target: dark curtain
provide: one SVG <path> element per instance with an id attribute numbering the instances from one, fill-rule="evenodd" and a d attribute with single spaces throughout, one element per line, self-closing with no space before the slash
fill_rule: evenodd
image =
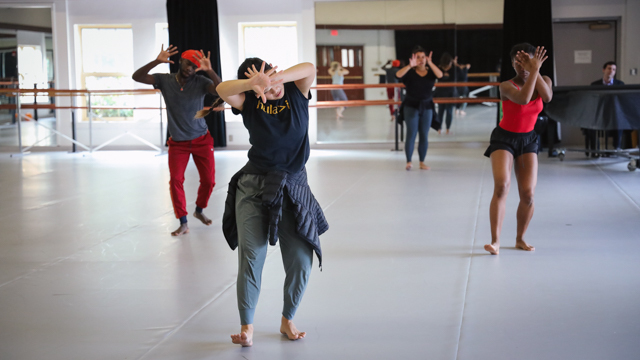
<path id="1" fill-rule="evenodd" d="M 213 70 L 220 76 L 221 72 L 217 0 L 167 0 L 167 15 L 169 31 L 169 40 L 170 44 L 177 46 L 179 53 L 173 57 L 174 64 L 170 64 L 171 72 L 177 72 L 179 66 L 178 61 L 182 52 L 189 49 L 203 50 L 205 54 L 209 51 L 211 52 L 211 62 Z M 223 112 L 212 112 L 205 118 L 216 147 L 226 147 L 226 126 Z M 203 106 L 211 105 L 214 100 L 214 96 L 206 95 Z M 200 73 L 205 76 L 204 72 Z"/>
<path id="2" fill-rule="evenodd" d="M 505 0 L 503 18 L 503 41 L 501 62 L 500 79 L 504 81 L 513 78 L 516 74 L 511 63 L 510 51 L 513 46 L 520 43 L 527 42 L 535 46 L 544 46 L 547 51 L 548 58 L 543 64 L 540 70 L 541 75 L 549 76 L 554 84 L 556 84 L 554 70 L 554 56 L 552 23 L 551 0 L 540 0 L 531 2 L 519 0 Z M 546 125 L 539 130 L 543 147 L 548 147 L 549 155 L 554 156 L 554 146 L 560 138 L 559 124 L 552 119 L 548 119 L 543 111 L 539 120 Z"/>
<path id="3" fill-rule="evenodd" d="M 547 51 L 548 59 L 543 63 L 540 74 L 549 76 L 555 84 L 553 69 L 554 60 L 553 54 L 552 18 L 551 9 L 551 0 L 524 1 L 520 0 L 504 0 L 503 37 L 501 73 L 501 81 L 505 81 L 512 78 L 516 75 L 511 63 L 509 54 L 512 47 L 519 43 L 527 42 L 535 46 L 544 46 Z"/>

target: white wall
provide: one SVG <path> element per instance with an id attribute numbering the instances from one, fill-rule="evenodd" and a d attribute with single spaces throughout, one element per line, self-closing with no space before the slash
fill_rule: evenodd
<path id="1" fill-rule="evenodd" d="M 364 45 L 363 71 L 365 84 L 374 84 L 379 83 L 379 77 L 376 75 L 385 72 L 379 68 L 389 60 L 395 59 L 395 39 L 393 30 L 338 30 L 338 36 L 330 36 L 331 30 L 319 29 L 316 32 L 316 45 Z M 365 100 L 387 100 L 386 89 L 371 89 L 365 89 Z"/>
<path id="2" fill-rule="evenodd" d="M 503 17 L 504 0 L 379 0 L 373 1 L 348 0 L 344 1 L 316 1 L 317 24 L 338 25 L 378 25 L 451 24 L 491 24 L 502 23 Z"/>
<path id="3" fill-rule="evenodd" d="M 630 75 L 630 69 L 635 68 L 640 70 L 640 1 L 636 0 L 552 0 L 552 10 L 553 18 L 557 20 L 584 19 L 613 18 L 619 17 L 621 19 L 620 50 L 620 58 L 618 62 L 618 78 L 629 84 L 640 84 L 640 76 L 634 76 Z"/>

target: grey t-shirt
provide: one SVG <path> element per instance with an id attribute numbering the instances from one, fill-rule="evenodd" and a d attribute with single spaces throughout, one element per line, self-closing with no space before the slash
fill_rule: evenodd
<path id="1" fill-rule="evenodd" d="M 394 67 L 390 67 L 392 68 L 386 68 L 382 69 L 386 72 L 386 83 L 398 83 L 398 79 L 396 78 L 396 74 L 399 69 L 400 68 Z"/>
<path id="2" fill-rule="evenodd" d="M 196 75 L 181 88 L 175 74 L 153 74 L 155 81 L 154 88 L 161 90 L 167 107 L 168 127 L 169 133 L 173 141 L 189 141 L 206 134 L 208 129 L 204 119 L 194 119 L 195 113 L 203 108 L 204 95 L 208 93 L 208 86 L 213 83 L 210 79 L 201 75 Z"/>

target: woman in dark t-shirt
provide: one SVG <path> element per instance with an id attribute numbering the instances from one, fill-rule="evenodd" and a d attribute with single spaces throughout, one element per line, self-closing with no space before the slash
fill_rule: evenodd
<path id="1" fill-rule="evenodd" d="M 261 288 L 261 275 L 269 244 L 274 245 L 279 241 L 286 275 L 284 286 L 284 305 L 282 313 L 280 332 L 292 340 L 303 339 L 307 333 L 298 330 L 292 321 L 303 295 L 310 275 L 314 250 L 321 262 L 319 237 L 328 227 L 321 209 L 310 190 L 307 182 L 305 166 L 309 156 L 308 123 L 308 102 L 311 97 L 310 88 L 315 78 L 316 68 L 312 63 L 301 63 L 279 73 L 259 58 L 248 58 L 238 69 L 238 80 L 224 81 L 216 89 L 220 97 L 232 106 L 234 114 L 242 114 L 244 124 L 249 132 L 251 146 L 248 164 L 233 177 L 230 185 L 223 218 L 223 230 L 231 248 L 239 247 L 239 264 L 237 286 L 238 307 L 241 321 L 241 333 L 231 335 L 232 342 L 244 346 L 252 346 L 254 315 Z"/>
<path id="2" fill-rule="evenodd" d="M 428 132 L 431 124 L 434 108 L 432 90 L 436 80 L 442 77 L 442 72 L 432 61 L 432 51 L 427 57 L 425 51 L 421 46 L 416 46 L 413 50 L 408 65 L 397 71 L 396 76 L 406 86 L 406 97 L 404 101 L 404 116 L 407 129 L 405 148 L 406 158 L 407 159 L 406 170 L 411 170 L 412 166 L 411 160 L 414 149 L 416 135 L 419 134 L 419 142 L 418 149 L 420 165 L 420 169 L 427 170 L 430 168 L 424 163 L 428 147 Z"/>

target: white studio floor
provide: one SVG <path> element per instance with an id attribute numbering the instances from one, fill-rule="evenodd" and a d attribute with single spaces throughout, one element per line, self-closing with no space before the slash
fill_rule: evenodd
<path id="1" fill-rule="evenodd" d="M 217 150 L 217 184 L 206 212 L 215 222 L 209 228 L 190 218 L 191 234 L 177 238 L 168 235 L 176 226 L 168 191 L 167 157 L 148 152 L 102 152 L 93 154 L 37 153 L 22 157 L 0 156 L 0 360 L 79 359 L 487 359 L 638 359 L 640 344 L 640 171 L 628 172 L 625 161 L 613 159 L 584 160 L 583 154 L 570 153 L 564 162 L 541 155 L 535 214 L 526 239 L 537 248 L 533 254 L 513 249 L 517 192 L 514 182 L 508 201 L 500 256 L 489 256 L 481 247 L 490 240 L 488 210 L 493 189 L 490 162 L 482 156 L 486 144 L 433 143 L 426 159 L 431 171 L 404 171 L 404 154 L 383 149 L 313 150 L 307 166 L 310 184 L 330 223 L 330 230 L 321 237 L 324 255 L 323 272 L 319 271 L 316 259 L 310 283 L 294 322 L 308 335 L 295 343 L 278 334 L 284 275 L 278 247 L 271 248 L 263 274 L 263 289 L 256 313 L 254 347 L 245 349 L 231 343 L 229 335 L 240 330 L 235 291 L 237 254 L 228 248 L 220 228 L 227 181 L 246 162 L 246 151 Z M 189 210 L 193 211 L 198 178 L 194 163 L 188 165 L 185 184 Z"/>

